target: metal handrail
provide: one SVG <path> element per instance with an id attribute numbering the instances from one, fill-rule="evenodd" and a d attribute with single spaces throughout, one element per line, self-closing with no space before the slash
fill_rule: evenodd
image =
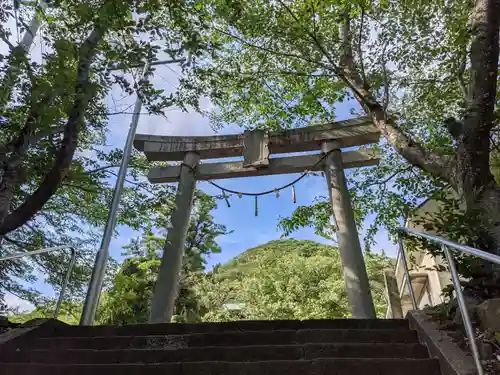
<path id="1" fill-rule="evenodd" d="M 71 251 L 71 257 L 62 287 L 59 296 L 54 313 L 54 318 L 58 317 L 65 294 L 68 283 L 69 283 L 70 277 L 76 261 L 76 251 L 73 247 L 65 245 L 60 246 L 47 248 L 26 252 L 11 254 L 4 256 L 0 257 L 0 262 L 3 261 L 21 258 L 27 256 L 31 256 L 39 254 L 42 254 L 54 251 L 67 249 Z"/>
<path id="2" fill-rule="evenodd" d="M 461 285 L 459 276 L 453 256 L 450 250 L 452 248 L 459 250 L 464 253 L 478 257 L 500 265 L 500 256 L 496 255 L 464 245 L 454 242 L 439 236 L 418 231 L 414 229 L 401 227 L 397 229 L 400 233 L 398 240 L 400 253 L 403 264 L 414 309 L 418 310 L 418 306 L 415 297 L 413 287 L 411 283 L 410 275 L 406 260 L 401 233 L 404 232 L 416 236 L 421 237 L 441 245 L 443 252 L 448 263 L 451 276 L 455 291 L 459 309 L 460 310 L 467 337 L 474 360 L 478 375 L 484 375 L 484 371 L 481 362 L 478 348 L 469 314 L 466 305 Z"/>
<path id="3" fill-rule="evenodd" d="M 404 271 L 404 275 L 403 286 L 405 281 L 408 284 L 409 292 L 412 304 L 414 310 L 419 310 L 413 287 L 411 280 L 408 264 L 405 252 L 403 243 L 402 236 L 399 236 L 398 240 L 399 252 L 403 266 Z"/>

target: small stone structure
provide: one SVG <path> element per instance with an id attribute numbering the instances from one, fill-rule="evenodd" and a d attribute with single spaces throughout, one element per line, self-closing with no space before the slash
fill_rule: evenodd
<path id="1" fill-rule="evenodd" d="M 492 330 L 500 332 L 500 298 L 496 298 L 494 299 L 490 299 L 485 301 L 478 306 L 477 305 L 476 312 L 480 325 L 483 330 Z"/>
<path id="2" fill-rule="evenodd" d="M 451 274 L 447 271 L 440 271 L 441 267 L 446 265 L 442 258 L 433 256 L 422 249 L 420 252 L 414 251 L 410 254 L 406 251 L 411 278 L 411 280 L 418 306 L 421 309 L 427 306 L 433 306 L 438 305 L 444 302 L 442 294 L 442 289 L 451 283 Z M 411 300 L 406 281 L 400 254 L 398 254 L 396 265 L 395 274 L 397 290 L 391 292 L 399 294 L 400 302 L 403 316 L 413 309 Z M 405 226 L 411 228 L 422 231 L 429 232 L 421 226 L 418 222 L 432 214 L 439 211 L 439 202 L 429 199 L 421 204 L 416 213 L 406 221 Z M 390 304 L 387 313 L 387 317 L 393 317 Z M 397 303 L 393 298 L 392 303 Z"/>

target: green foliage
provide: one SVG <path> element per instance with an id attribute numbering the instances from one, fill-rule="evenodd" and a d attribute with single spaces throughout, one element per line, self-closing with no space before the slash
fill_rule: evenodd
<path id="1" fill-rule="evenodd" d="M 425 153 L 447 163 L 457 159 L 457 140 L 452 138 L 443 124 L 445 117 L 471 118 L 464 91 L 472 75 L 469 62 L 471 40 L 470 17 L 473 2 L 463 0 L 447 2 L 385 0 L 365 1 L 313 1 L 213 0 L 137 1 L 95 0 L 84 2 L 72 0 L 52 0 L 50 9 L 33 8 L 34 3 L 22 3 L 20 11 L 25 20 L 36 12 L 45 24 L 42 38 L 45 46 L 41 60 L 11 43 L 15 36 L 5 25 L 14 23 L 13 1 L 0 1 L 0 39 L 9 52 L 0 54 L 0 207 L 1 254 L 64 244 L 78 248 L 80 257 L 68 292 L 76 299 L 81 298 L 112 192 L 112 183 L 122 151 L 105 148 L 108 117 L 127 110 L 107 108 L 105 99 L 118 87 L 128 95 L 139 93 L 149 113 L 163 115 L 170 106 L 198 108 L 198 98 L 208 96 L 216 109 L 210 114 L 214 127 L 236 124 L 248 128 L 282 129 L 335 120 L 341 106 L 348 107 L 355 116 L 361 111 L 349 81 L 339 72 L 350 52 L 354 66 L 379 107 L 394 118 L 394 128 L 410 137 L 407 147 L 420 144 Z M 420 163 L 410 166 L 394 143 L 396 137 L 388 137 L 375 147 L 383 157 L 379 167 L 355 171 L 349 178 L 358 224 L 370 216 L 374 217 L 365 242 L 369 248 L 379 227 L 385 227 L 393 234 L 402 217 L 415 211 L 423 200 L 439 196 L 449 184 Z M 136 229 L 150 227 L 154 221 L 166 228 L 174 194 L 168 186 L 151 186 L 140 177 L 152 164 L 134 154 L 117 223 Z M 0 263 L 0 307 L 2 291 L 8 289 L 41 306 L 44 302 L 36 291 L 23 287 L 18 280 L 33 281 L 41 271 L 56 288 L 61 284 L 69 255 L 63 252 L 25 260 Z M 148 69 L 144 79 L 136 80 L 137 69 L 146 59 L 157 60 L 164 56 L 181 57 L 188 51 L 193 58 L 190 66 L 184 63 L 179 92 L 169 95 L 149 82 L 155 68 Z M 333 234 L 329 222 L 330 208 L 320 196 L 311 207 L 301 207 L 290 217 L 279 222 L 286 235 L 303 226 L 313 226 L 317 234 L 330 238 Z M 436 219 L 437 231 L 453 238 L 467 232 L 467 243 L 483 245 L 475 219 L 483 217 L 469 212 L 460 218 L 444 214 Z M 210 229 L 202 224 L 195 230 L 206 235 L 204 240 L 190 246 L 189 269 L 203 270 L 203 255 L 217 248 Z M 142 263 L 128 262 L 126 268 L 146 280 L 155 263 L 148 254 Z M 499 162 L 496 150 L 488 166 L 492 169 Z M 348 17 L 351 23 L 348 41 L 343 37 Z M 123 279 L 123 291 L 137 287 Z M 463 171 L 447 168 L 449 174 L 461 176 Z M 41 187 L 46 188 L 43 199 L 36 199 Z M 498 132 L 491 132 L 492 143 L 498 139 Z M 486 191 L 480 183 L 474 192 Z M 500 113 L 495 106 L 495 125 Z M 487 156 L 487 148 L 476 153 Z"/>
<path id="2" fill-rule="evenodd" d="M 334 118 L 337 104 L 354 98 L 336 71 L 344 50 L 340 30 L 342 17 L 346 9 L 351 19 L 352 37 L 361 49 L 354 51 L 358 64 L 363 57 L 363 69 L 370 85 L 381 100 L 384 95 L 384 73 L 388 75 L 391 104 L 401 106 L 403 98 L 406 111 L 400 111 L 408 119 L 412 119 L 412 131 L 430 139 L 436 134 L 442 137 L 441 143 L 450 141 L 442 127 L 427 125 L 429 118 L 439 121 L 461 106 L 458 81 L 453 78 L 464 46 L 468 41 L 467 18 L 471 8 L 468 1 L 459 1 L 446 5 L 442 2 L 429 3 L 390 1 L 320 1 L 269 2 L 258 0 L 247 1 L 244 5 L 238 1 L 217 0 L 207 2 L 208 13 L 217 23 L 207 30 L 208 35 L 220 44 L 203 66 L 193 71 L 195 81 L 212 93 L 212 99 L 219 107 L 213 115 L 214 125 L 222 126 L 228 123 L 235 123 L 245 127 L 285 128 L 308 125 L 312 121 L 329 121 Z M 417 113 L 407 111 L 409 103 L 415 110 L 418 103 L 420 109 L 429 104 L 426 114 L 420 114 L 421 123 L 415 123 Z"/>
<path id="3" fill-rule="evenodd" d="M 314 228 L 316 234 L 328 239 L 332 239 L 334 236 L 335 228 L 331 222 L 332 213 L 331 204 L 328 198 L 324 197 L 315 198 L 315 202 L 309 206 L 299 206 L 289 218 L 280 218 L 278 226 L 283 230 L 283 236 L 288 236 L 301 227 L 310 227 Z"/>
<path id="4" fill-rule="evenodd" d="M 166 232 L 154 233 L 150 228 L 145 230 L 143 236 L 132 240 L 130 244 L 126 246 L 125 258 L 115 278 L 113 285 L 102 295 L 98 321 L 103 324 L 126 324 L 147 322 L 155 283 L 157 279 L 160 264 L 162 249 L 164 245 Z M 197 274 L 203 272 L 207 256 L 221 251 L 216 241 L 217 237 L 228 233 L 225 227 L 214 222 L 213 217 L 210 213 L 216 206 L 215 201 L 210 197 L 198 191 L 194 200 L 194 205 L 185 246 L 185 253 L 183 259 L 183 266 L 180 276 L 180 288 L 174 313 L 174 321 L 191 322 L 199 320 L 199 305 L 193 293 L 192 288 L 193 281 Z M 159 220 L 165 224 L 169 217 L 160 215 Z"/>
<path id="5" fill-rule="evenodd" d="M 412 223 L 422 227 L 425 231 L 438 234 L 458 243 L 465 243 L 475 248 L 482 249 L 487 249 L 493 246 L 487 237 L 483 236 L 472 223 L 480 221 L 471 217 L 471 213 L 467 214 L 460 200 L 448 189 L 435 196 L 433 200 L 427 203 L 432 205 L 437 209 L 429 209 L 425 217 L 419 216 L 412 217 Z M 493 264 L 461 252 L 452 250 L 458 272 L 467 282 L 462 283 L 466 286 L 468 294 L 473 294 L 482 299 L 500 297 L 500 286 L 494 282 L 485 282 L 485 277 L 491 274 Z M 439 256 L 446 260 L 441 246 L 425 239 L 412 236 L 407 236 L 405 240 L 405 246 L 410 252 L 423 251 L 435 256 Z M 442 291 L 451 295 L 453 291 L 452 285 Z M 440 265 L 437 271 L 445 271 L 448 267 Z"/>
<path id="6" fill-rule="evenodd" d="M 291 239 L 271 242 L 249 250 L 225 264 L 217 267 L 205 277 L 200 277 L 195 287 L 196 293 L 205 312 L 203 321 L 213 321 L 247 319 L 323 319 L 342 318 L 350 316 L 339 252 L 336 248 L 311 241 L 301 241 Z M 386 302 L 384 293 L 383 270 L 393 266 L 392 260 L 382 254 L 367 254 L 365 258 L 377 314 L 383 317 L 386 311 Z M 228 309 L 231 304 L 242 309 L 236 311 Z"/>
<path id="7" fill-rule="evenodd" d="M 40 305 L 30 312 L 25 312 L 21 311 L 17 308 L 8 311 L 10 321 L 14 323 L 24 323 L 34 319 L 43 318 L 54 318 L 55 305 L 55 301 L 51 301 Z M 82 306 L 79 304 L 74 304 L 63 302 L 61 306 L 61 309 L 57 319 L 68 324 L 74 325 L 78 325 L 82 311 Z"/>
<path id="8" fill-rule="evenodd" d="M 114 187 L 114 176 L 122 152 L 116 152 L 101 163 L 90 157 L 78 178 L 78 185 L 60 188 L 40 213 L 26 225 L 4 237 L 1 249 L 2 253 L 12 253 L 24 250 L 29 251 L 47 247 L 63 245 L 71 246 L 78 251 L 77 263 L 72 275 L 67 293 L 75 302 L 82 299 L 90 276 L 96 249 L 102 234 L 102 229 L 107 217 L 108 209 Z M 152 164 L 136 156 L 128 173 L 126 183 L 118 213 L 118 224 L 127 226 L 136 230 L 154 223 L 162 216 L 169 215 L 173 207 L 174 187 L 165 185 L 151 185 L 142 177 Z M 45 298 L 35 289 L 26 287 L 27 283 L 33 282 L 37 279 L 35 275 L 43 275 L 44 281 L 54 286 L 57 291 L 62 285 L 70 258 L 69 250 L 56 252 L 13 261 L 0 262 L 1 289 L 10 291 L 36 305 L 45 305 Z M 116 270 L 116 262 L 110 259 L 106 284 L 109 285 L 110 277 Z"/>
<path id="9" fill-rule="evenodd" d="M 149 254 L 149 256 L 138 256 L 131 258 L 125 260 L 114 280 L 113 286 L 102 295 L 101 302 L 100 311 L 98 315 L 98 322 L 105 324 L 114 324 L 121 325 L 129 323 L 147 322 L 149 310 L 149 304 L 158 272 L 160 261 L 157 255 Z"/>

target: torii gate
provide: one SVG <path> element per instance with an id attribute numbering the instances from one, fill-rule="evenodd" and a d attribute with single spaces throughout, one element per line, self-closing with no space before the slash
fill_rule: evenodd
<path id="1" fill-rule="evenodd" d="M 151 161 L 182 161 L 181 165 L 152 168 L 147 176 L 151 183 L 178 182 L 175 204 L 153 297 L 149 323 L 169 322 L 172 316 L 178 285 L 196 180 L 206 180 L 293 173 L 318 170 L 325 171 L 333 211 L 337 225 L 337 235 L 348 299 L 354 318 L 376 318 L 363 256 L 343 168 L 349 168 L 378 165 L 378 157 L 361 149 L 341 152 L 341 148 L 365 145 L 378 142 L 380 133 L 366 116 L 361 118 L 277 132 L 257 130 L 232 135 L 187 137 L 173 136 L 136 135 L 133 145 Z M 200 159 L 221 158 L 243 156 L 244 161 L 199 164 Z M 321 153 L 287 157 L 269 158 L 270 154 L 302 152 L 321 149 Z"/>

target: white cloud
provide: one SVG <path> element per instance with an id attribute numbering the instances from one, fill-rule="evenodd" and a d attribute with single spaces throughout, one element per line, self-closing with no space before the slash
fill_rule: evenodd
<path id="1" fill-rule="evenodd" d="M 143 134 L 165 135 L 178 136 L 195 136 L 212 135 L 218 133 L 237 133 L 242 131 L 238 128 L 228 128 L 224 129 L 220 132 L 216 132 L 211 128 L 209 118 L 197 112 L 193 109 L 186 112 L 179 108 L 172 108 L 166 112 L 166 117 L 142 115 L 139 122 L 138 133 Z M 177 64 L 157 66 L 154 75 L 151 79 L 152 83 L 156 88 L 165 90 L 166 94 L 174 92 L 178 87 L 182 68 Z M 213 110 L 213 105 L 209 98 L 203 96 L 200 100 L 200 108 L 204 111 L 209 111 Z"/>
<path id="2" fill-rule="evenodd" d="M 173 109 L 167 112 L 167 118 L 163 118 L 158 116 L 141 116 L 138 131 L 141 134 L 167 135 L 176 136 L 210 135 L 214 133 L 210 126 L 208 118 L 205 117 L 200 114 L 193 111 L 190 113 L 184 112 L 180 109 Z"/>
<path id="3" fill-rule="evenodd" d="M 24 312 L 29 312 L 33 310 L 34 310 L 35 306 L 29 302 L 21 299 L 18 297 L 11 294 L 6 294 L 4 299 L 8 307 L 14 308 L 18 308 L 20 310 Z"/>

